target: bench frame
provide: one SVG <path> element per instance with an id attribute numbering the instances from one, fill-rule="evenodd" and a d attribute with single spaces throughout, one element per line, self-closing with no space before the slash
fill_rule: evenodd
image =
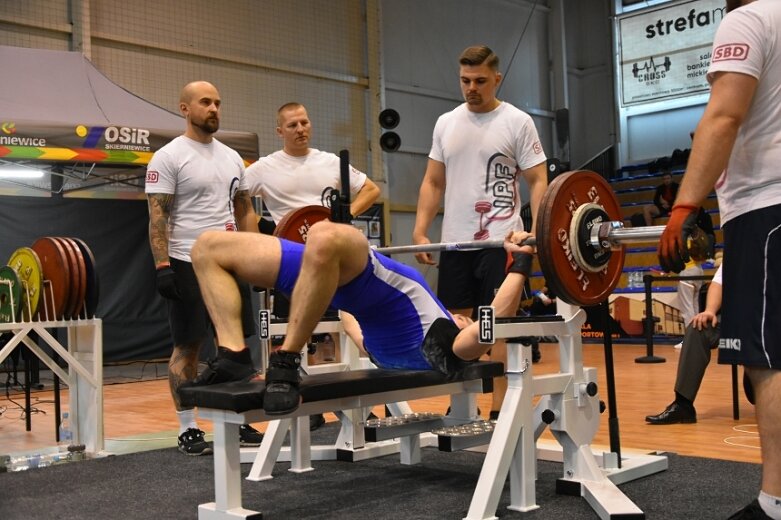
<path id="1" fill-rule="evenodd" d="M 282 432 L 282 439 L 289 426 L 291 430 L 291 459 L 297 471 L 306 471 L 309 466 L 309 447 L 301 439 L 308 439 L 308 415 L 339 410 L 356 410 L 383 404 L 446 395 L 456 396 L 461 399 L 474 400 L 474 394 L 483 392 L 486 385 L 483 379 L 475 379 L 413 388 L 304 403 L 294 412 L 285 416 L 268 416 L 261 410 L 254 410 L 241 413 L 207 408 L 199 408 L 199 416 L 214 423 L 214 456 L 215 502 L 199 505 L 199 520 L 240 518 L 253 520 L 262 518 L 262 514 L 242 508 L 241 493 L 239 430 L 240 424 L 273 420 L 277 423 L 277 432 Z M 420 460 L 420 439 L 414 436 L 404 438 L 401 442 L 402 462 L 413 463 Z M 275 439 L 264 459 L 268 465 L 264 464 L 257 472 L 261 476 L 265 474 L 265 469 L 277 462 L 274 450 L 278 453 L 281 443 L 277 446 L 278 433 L 271 432 L 271 438 Z"/>
<path id="2" fill-rule="evenodd" d="M 536 502 L 536 460 L 540 457 L 563 462 L 563 477 L 557 481 L 557 492 L 584 497 L 601 519 L 646 517 L 641 511 L 616 485 L 668 469 L 667 457 L 660 455 L 621 456 L 608 452 L 599 457 L 592 451 L 591 442 L 599 426 L 599 397 L 587 394 L 586 385 L 596 381 L 596 369 L 584 367 L 580 329 L 585 320 L 585 311 L 561 302 L 557 305 L 564 320 L 544 322 L 505 322 L 495 326 L 495 338 L 508 338 L 507 391 L 465 520 L 493 520 L 509 473 L 511 502 L 508 509 L 524 512 L 539 508 Z M 201 407 L 200 416 L 214 422 L 214 452 L 215 502 L 199 505 L 199 520 L 260 519 L 263 514 L 242 508 L 241 497 L 239 431 L 240 424 L 275 419 L 277 431 L 267 432 L 271 438 L 261 460 L 260 454 L 252 471 L 257 480 L 263 480 L 276 462 L 285 430 L 291 429 L 291 459 L 294 472 L 311 470 L 308 422 L 308 415 L 336 410 L 360 410 L 377 405 L 450 394 L 459 408 L 473 403 L 475 393 L 484 391 L 484 380 L 477 379 L 303 403 L 293 414 L 269 417 L 260 409 L 242 413 Z M 514 339 L 522 336 L 557 336 L 560 349 L 560 372 L 533 377 L 531 348 Z M 402 462 L 414 463 L 420 460 L 420 435 L 413 435 L 401 441 Z M 539 448 L 537 440 L 548 426 L 561 447 L 551 449 Z M 551 410 L 555 419 L 549 424 L 542 423 L 542 410 Z M 349 422 L 357 428 L 360 421 L 353 414 Z M 535 407 L 531 404 L 535 395 L 543 396 Z"/>

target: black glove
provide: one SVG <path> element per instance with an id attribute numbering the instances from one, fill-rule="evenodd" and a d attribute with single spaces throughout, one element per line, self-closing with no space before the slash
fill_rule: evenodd
<path id="1" fill-rule="evenodd" d="M 507 272 L 510 273 L 519 273 L 523 275 L 528 279 L 531 271 L 533 255 L 529 253 L 521 252 L 511 252 L 512 262 L 508 267 Z"/>
<path id="2" fill-rule="evenodd" d="M 169 266 L 164 266 L 157 269 L 157 290 L 164 298 L 174 300 L 180 300 L 181 298 L 176 283 L 175 271 Z"/>

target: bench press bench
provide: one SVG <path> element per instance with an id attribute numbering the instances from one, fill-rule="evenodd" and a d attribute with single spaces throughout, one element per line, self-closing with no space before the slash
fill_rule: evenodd
<path id="1" fill-rule="evenodd" d="M 199 505 L 199 519 L 260 519 L 263 514 L 242 508 L 240 461 L 239 430 L 240 424 L 278 419 L 281 429 L 291 428 L 291 439 L 308 438 L 308 421 L 304 420 L 311 414 L 343 410 L 352 410 L 384 404 L 443 395 L 474 397 L 476 393 L 484 393 L 493 391 L 493 378 L 504 374 L 503 364 L 493 362 L 477 362 L 467 367 L 458 379 L 450 379 L 437 371 L 362 369 L 304 376 L 301 385 L 302 404 L 293 413 L 281 416 L 267 416 L 262 408 L 265 381 L 259 379 L 244 383 L 238 382 L 199 387 L 182 388 L 179 393 L 184 406 L 199 406 L 199 416 L 214 423 L 214 456 L 215 502 Z M 401 445 L 402 462 L 413 463 L 419 461 L 420 443 L 417 435 L 402 438 Z M 297 446 L 291 441 L 291 458 L 293 470 L 308 471 L 308 446 Z M 274 445 L 269 449 L 278 451 L 282 441 L 282 435 L 275 435 Z M 277 457 L 265 457 L 272 466 Z M 356 420 L 355 427 L 363 427 Z M 459 408 L 469 406 L 462 402 Z"/>

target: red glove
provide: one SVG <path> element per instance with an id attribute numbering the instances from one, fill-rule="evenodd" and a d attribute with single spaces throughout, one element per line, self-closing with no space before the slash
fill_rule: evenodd
<path id="1" fill-rule="evenodd" d="M 690 258 L 687 245 L 689 237 L 693 234 L 696 227 L 696 221 L 699 208 L 693 205 L 683 204 L 675 204 L 672 209 L 669 220 L 661 237 L 658 251 L 658 255 L 661 267 L 666 272 L 681 272 Z"/>

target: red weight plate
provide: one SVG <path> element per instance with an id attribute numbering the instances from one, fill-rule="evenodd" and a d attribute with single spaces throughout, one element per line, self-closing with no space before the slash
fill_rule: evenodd
<path id="1" fill-rule="evenodd" d="M 50 237 L 41 237 L 31 247 L 37 254 L 41 263 L 44 282 L 41 294 L 42 300 L 39 305 L 38 313 L 39 319 L 49 321 L 62 319 L 65 313 L 70 292 L 71 278 L 67 254 L 59 242 Z"/>
<path id="2" fill-rule="evenodd" d="M 63 319 L 70 319 L 73 315 L 74 310 L 78 296 L 80 284 L 81 284 L 77 261 L 72 245 L 64 239 L 60 237 L 49 237 L 57 242 L 61 247 L 65 253 L 68 265 L 70 276 L 70 280 L 68 297 L 63 314 Z"/>
<path id="3" fill-rule="evenodd" d="M 99 299 L 99 284 L 94 255 L 91 250 L 85 242 L 78 238 L 72 238 L 82 254 L 84 260 L 86 272 L 86 289 L 84 303 L 86 318 L 94 318 Z"/>
<path id="4" fill-rule="evenodd" d="M 75 240 L 65 237 L 61 237 L 60 240 L 65 242 L 71 246 L 76 262 L 76 269 L 78 273 L 79 281 L 78 291 L 74 290 L 76 294 L 72 311 L 70 315 L 71 319 L 75 319 L 81 315 L 85 300 L 87 283 L 86 262 L 82 252 Z"/>
<path id="5" fill-rule="evenodd" d="M 594 273 L 582 269 L 575 260 L 570 248 L 577 247 L 577 237 L 570 237 L 570 227 L 574 211 L 583 204 L 593 203 L 603 207 L 611 221 L 622 221 L 619 203 L 607 182 L 599 175 L 590 171 L 581 170 L 565 173 L 555 178 L 550 184 L 542 199 L 538 213 L 536 230 L 538 257 L 547 284 L 559 298 L 573 305 L 586 306 L 595 305 L 607 299 L 618 283 L 624 266 L 624 249 L 613 251 L 609 261 L 601 271 Z"/>
<path id="6" fill-rule="evenodd" d="M 290 212 L 283 217 L 277 225 L 273 234 L 277 237 L 300 243 L 305 243 L 308 232 L 311 226 L 320 221 L 329 219 L 331 214 L 331 210 L 323 206 L 311 205 Z"/>

